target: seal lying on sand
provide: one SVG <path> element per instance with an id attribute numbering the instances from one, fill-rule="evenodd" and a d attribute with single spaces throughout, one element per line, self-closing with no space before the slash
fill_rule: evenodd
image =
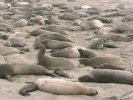
<path id="1" fill-rule="evenodd" d="M 70 47 L 72 46 L 68 43 L 63 41 L 51 40 L 47 39 L 41 42 L 43 45 L 46 45 L 44 46 L 48 49 L 63 49 L 69 47 Z"/>
<path id="2" fill-rule="evenodd" d="M 33 82 L 29 84 L 30 85 L 23 87 L 24 88 L 20 89 L 19 94 L 23 95 L 24 96 L 29 95 L 28 92 L 30 92 L 34 91 L 38 89 L 42 91 L 56 94 L 63 95 L 84 95 L 93 96 L 97 94 L 98 93 L 97 90 L 94 89 L 86 86 L 80 83 L 67 81 L 62 79 L 53 79 L 39 78 L 41 79 L 37 79 L 33 84 Z"/>
<path id="3" fill-rule="evenodd" d="M 80 76 L 78 79 L 79 81 L 84 82 L 92 82 L 107 83 L 117 83 L 128 84 L 133 85 L 133 73 L 131 73 L 127 71 L 117 70 L 103 69 L 93 69 L 95 70 L 91 70 L 87 75 Z"/>
<path id="4" fill-rule="evenodd" d="M 63 70 L 68 70 L 76 68 L 76 67 L 72 61 L 70 59 L 57 57 L 52 57 L 45 55 L 46 51 L 46 49 L 44 45 L 42 44 L 39 45 L 38 60 L 38 64 L 44 66 L 49 69 L 55 69 L 59 68 Z"/>
<path id="5" fill-rule="evenodd" d="M 11 79 L 12 76 L 17 75 L 48 75 L 54 77 L 55 76 L 54 73 L 49 72 L 48 69 L 47 69 L 44 67 L 40 65 L 32 64 L 27 64 L 13 63 L 6 63 L 4 64 L 0 64 L 0 78 L 5 78 L 10 81 L 14 81 Z"/>
<path id="6" fill-rule="evenodd" d="M 92 66 L 93 68 L 98 69 L 108 69 L 121 70 L 125 70 L 125 68 L 118 65 L 112 64 L 102 64 L 98 65 Z"/>
<path id="7" fill-rule="evenodd" d="M 89 59 L 87 58 L 83 58 L 78 61 L 82 64 L 83 64 L 87 66 L 91 66 L 95 65 L 106 64 L 104 63 L 109 64 L 118 64 L 122 63 L 122 59 L 119 57 L 115 57 L 111 56 L 113 57 L 97 57 Z"/>

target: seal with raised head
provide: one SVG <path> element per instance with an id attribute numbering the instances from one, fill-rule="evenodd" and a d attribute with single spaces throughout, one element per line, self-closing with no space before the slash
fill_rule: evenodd
<path id="1" fill-rule="evenodd" d="M 122 63 L 122 59 L 121 58 L 117 56 L 113 57 L 114 56 L 106 57 L 100 56 L 102 57 L 98 56 L 100 57 L 95 57 L 90 59 L 86 58 L 83 58 L 79 60 L 80 63 L 86 65 L 87 66 L 91 66 L 95 65 L 106 64 L 104 63 L 109 64 L 121 64 Z"/>
<path id="2" fill-rule="evenodd" d="M 46 49 L 44 45 L 42 44 L 39 45 L 38 60 L 38 64 L 44 66 L 49 69 L 55 69 L 59 68 L 63 70 L 68 70 L 76 68 L 75 64 L 69 59 L 66 58 L 56 57 L 47 56 L 45 53 L 46 53 Z"/>
<path id="3" fill-rule="evenodd" d="M 52 73 L 46 68 L 40 65 L 34 64 L 28 64 L 24 63 L 26 64 L 18 63 L 7 63 L 3 64 L 0 64 L 0 78 L 5 78 L 10 81 L 14 81 L 12 80 L 12 76 L 19 75 L 44 75 L 53 76 L 51 77 L 57 76 L 53 73 Z"/>
<path id="4" fill-rule="evenodd" d="M 27 93 L 34 91 L 38 89 L 38 90 L 50 93 L 61 95 L 84 95 L 93 96 L 98 94 L 97 90 L 93 88 L 86 86 L 80 83 L 76 82 L 67 81 L 62 79 L 57 79 L 53 78 L 55 79 L 40 78 L 40 79 L 35 80 L 35 82 L 32 82 L 27 86 L 22 87 L 19 91 L 19 94 L 25 96 L 30 94 Z"/>
<path id="5" fill-rule="evenodd" d="M 106 83 L 115 83 L 128 84 L 133 85 L 133 73 L 127 71 L 119 70 L 104 69 L 95 69 L 91 70 L 87 75 L 84 75 L 79 77 L 78 80 L 82 82 L 91 82 Z"/>

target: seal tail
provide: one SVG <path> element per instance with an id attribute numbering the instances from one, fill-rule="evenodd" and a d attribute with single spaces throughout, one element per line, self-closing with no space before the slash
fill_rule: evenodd
<path id="1" fill-rule="evenodd" d="M 38 89 L 37 85 L 33 82 L 28 82 L 28 85 L 27 85 L 23 87 L 19 90 L 19 94 L 23 96 L 29 96 L 30 94 L 28 93 L 34 91 Z"/>

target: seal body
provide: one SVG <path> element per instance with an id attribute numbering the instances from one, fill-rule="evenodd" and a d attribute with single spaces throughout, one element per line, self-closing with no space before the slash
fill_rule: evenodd
<path id="1" fill-rule="evenodd" d="M 38 61 L 39 65 L 45 66 L 46 68 L 51 69 L 55 69 L 59 68 L 63 70 L 68 70 L 76 68 L 75 64 L 69 59 L 65 58 L 57 57 L 53 57 L 45 55 L 46 49 L 44 45 L 42 44 L 40 44 L 38 56 Z"/>
<path id="2" fill-rule="evenodd" d="M 92 66 L 93 68 L 98 69 L 108 69 L 121 70 L 125 70 L 125 68 L 118 65 L 112 64 L 102 64 L 98 65 Z"/>
<path id="3" fill-rule="evenodd" d="M 73 47 L 71 48 L 66 48 L 60 51 L 55 52 L 50 55 L 54 57 L 58 57 L 71 58 L 79 58 L 80 56 L 80 54 L 78 50 L 76 50 L 78 49 Z"/>
<path id="4" fill-rule="evenodd" d="M 61 41 L 53 40 L 47 40 L 49 39 L 42 41 L 42 44 L 45 45 L 46 48 L 49 49 L 63 49 L 68 47 L 72 47 L 71 46 L 69 43 Z"/>
<path id="5" fill-rule="evenodd" d="M 86 59 L 88 58 L 83 58 L 79 60 L 80 63 L 86 65 L 87 66 L 91 66 L 95 65 L 106 64 L 104 63 L 109 64 L 118 64 L 122 63 L 122 59 L 119 57 L 94 57 L 96 58 Z"/>
<path id="6" fill-rule="evenodd" d="M 78 78 L 79 81 L 86 82 L 92 82 L 107 83 L 118 83 L 127 84 L 131 84 L 132 86 L 133 82 L 133 73 L 131 73 L 127 71 L 117 70 L 104 69 L 100 70 L 102 69 L 93 69 L 95 70 L 91 70 L 87 75 L 84 75 Z"/>
<path id="7" fill-rule="evenodd" d="M 0 77 L 2 78 L 6 78 L 10 81 L 11 81 L 11 77 L 15 75 L 47 75 L 54 76 L 48 71 L 49 70 L 44 67 L 39 65 L 33 64 L 28 64 L 14 63 L 6 63 L 4 64 L 0 64 Z"/>

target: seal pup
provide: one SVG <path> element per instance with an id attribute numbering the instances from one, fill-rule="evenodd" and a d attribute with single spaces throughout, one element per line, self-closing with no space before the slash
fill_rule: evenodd
<path id="1" fill-rule="evenodd" d="M 88 66 L 98 65 L 107 63 L 110 64 L 121 64 L 122 63 L 122 59 L 121 58 L 116 56 L 114 57 L 112 56 L 108 57 L 104 57 L 100 56 L 102 57 L 97 57 L 89 59 L 87 58 L 81 58 L 79 61 L 80 63 L 85 65 Z"/>
<path id="2" fill-rule="evenodd" d="M 101 65 L 96 65 L 92 66 L 93 68 L 98 69 L 107 69 L 120 70 L 125 70 L 125 68 L 120 66 L 121 65 L 109 64 L 99 64 Z"/>
<path id="3" fill-rule="evenodd" d="M 71 46 L 69 43 L 61 41 L 53 40 L 51 40 L 47 39 L 41 42 L 44 46 L 45 45 L 46 48 L 49 49 L 63 49 L 68 47 L 72 47 Z"/>
<path id="4" fill-rule="evenodd" d="M 128 84 L 133 85 L 133 73 L 127 71 L 119 70 L 104 69 L 95 69 L 91 70 L 87 75 L 84 75 L 79 77 L 78 80 L 82 82 L 91 82 L 106 83 L 115 83 Z"/>
<path id="5" fill-rule="evenodd" d="M 39 45 L 38 60 L 38 64 L 43 66 L 49 69 L 53 70 L 59 68 L 62 70 L 70 70 L 76 68 L 76 67 L 72 61 L 70 59 L 58 57 L 51 57 L 46 55 L 45 52 L 46 54 L 46 49 L 44 45 L 42 44 Z"/>
<path id="6" fill-rule="evenodd" d="M 46 75 L 54 77 L 57 76 L 53 74 L 55 73 L 52 73 L 46 68 L 40 65 L 34 64 L 28 64 L 24 63 L 26 64 L 18 63 L 6 63 L 4 64 L 0 64 L 0 78 L 5 78 L 10 81 L 14 81 L 12 80 L 12 76 L 19 75 Z"/>
<path id="7" fill-rule="evenodd" d="M 61 95 L 82 95 L 93 96 L 98 94 L 97 90 L 93 88 L 86 86 L 80 83 L 76 82 L 67 81 L 62 79 L 58 79 L 54 78 L 54 79 L 41 78 L 36 80 L 34 81 L 36 82 L 32 82 L 27 86 L 22 87 L 19 91 L 19 94 L 25 96 L 30 94 L 27 93 L 34 91 L 38 89 L 38 90 L 50 93 Z"/>
<path id="8" fill-rule="evenodd" d="M 55 57 L 59 57 L 70 58 L 79 58 L 80 56 L 80 54 L 77 48 L 75 47 L 69 47 L 67 48 L 66 48 L 62 50 L 52 53 L 51 56 Z"/>

